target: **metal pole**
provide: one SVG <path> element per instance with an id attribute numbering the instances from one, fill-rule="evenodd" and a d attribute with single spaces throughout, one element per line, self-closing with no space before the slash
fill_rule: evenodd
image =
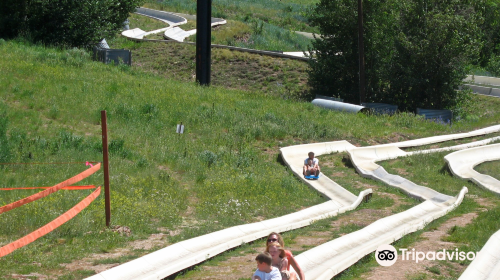
<path id="1" fill-rule="evenodd" d="M 363 13 L 362 0 L 358 0 L 358 45 L 359 51 L 358 49 L 359 55 L 359 85 L 360 105 L 365 102 L 366 98 L 365 83 L 365 78 L 364 57 L 364 53 L 363 30 Z"/>
<path id="2" fill-rule="evenodd" d="M 110 200 L 109 177 L 109 163 L 108 150 L 107 127 L 107 117 L 106 112 L 104 109 L 101 113 L 102 136 L 103 156 L 104 179 L 105 199 L 105 208 L 106 222 L 106 226 L 109 227 L 110 225 L 110 218 L 111 214 L 110 207 Z"/>
<path id="3" fill-rule="evenodd" d="M 201 85 L 210 85 L 210 75 L 211 53 L 211 0 L 197 0 L 197 15 L 196 20 L 197 24 L 196 43 L 196 78 L 197 82 Z"/>

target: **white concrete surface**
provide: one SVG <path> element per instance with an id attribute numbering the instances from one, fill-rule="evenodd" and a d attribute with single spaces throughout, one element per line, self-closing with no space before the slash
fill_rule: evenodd
<path id="1" fill-rule="evenodd" d="M 445 156 L 445 159 L 449 166 L 451 171 L 454 175 L 463 179 L 469 180 L 488 190 L 500 195 L 500 181 L 488 175 L 480 173 L 474 170 L 474 167 L 479 164 L 488 161 L 500 160 L 500 144 L 494 144 L 485 146 L 458 151 Z"/>
<path id="2" fill-rule="evenodd" d="M 430 188 L 418 185 L 400 176 L 389 174 L 375 162 L 423 152 L 429 153 L 445 150 L 464 149 L 470 146 L 484 145 L 496 139 L 496 138 L 450 147 L 408 153 L 398 148 L 425 145 L 455 139 L 491 133 L 498 131 L 500 127 L 495 126 L 466 133 L 452 135 L 438 136 L 395 143 L 368 147 L 352 147 L 347 149 L 353 163 L 359 173 L 368 177 L 380 180 L 392 186 L 397 187 L 412 196 L 426 201 L 406 211 L 376 221 L 370 225 L 360 230 L 321 245 L 296 256 L 297 261 L 305 272 L 306 279 L 329 279 L 346 269 L 364 256 L 376 250 L 378 246 L 392 243 L 407 234 L 423 228 L 427 223 L 444 215 L 458 206 L 462 201 L 467 190 L 465 186 L 456 197 L 445 195 Z M 307 148 L 301 152 L 306 152 Z"/>
<path id="3" fill-rule="evenodd" d="M 167 39 L 171 39 L 179 42 L 183 42 L 185 38 L 189 37 L 190 36 L 195 33 L 185 31 L 179 27 L 175 27 L 165 30 L 164 35 Z"/>
<path id="4" fill-rule="evenodd" d="M 190 42 L 182 42 L 187 37 L 196 34 L 196 29 L 190 30 L 184 32 L 177 30 L 169 31 L 172 29 L 187 22 L 186 18 L 193 20 L 197 19 L 195 15 L 190 15 L 160 11 L 140 7 L 137 9 L 136 13 L 163 21 L 170 26 L 164 28 L 147 32 L 139 28 L 136 28 L 131 30 L 127 30 L 121 33 L 126 38 L 137 41 L 144 41 L 167 42 L 169 40 L 153 40 L 145 39 L 144 37 L 151 34 L 155 34 L 160 32 L 164 32 L 164 37 L 180 43 L 195 44 Z M 280 53 L 268 51 L 264 51 L 245 48 L 231 46 L 212 44 L 212 48 L 222 48 L 245 52 L 253 53 L 270 56 L 287 58 L 306 61 L 310 58 L 305 57 L 302 52 L 298 52 Z M 223 24 L 226 24 L 226 20 L 219 18 L 211 18 L 211 27 Z"/>
<path id="5" fill-rule="evenodd" d="M 299 178 L 332 200 L 282 217 L 255 223 L 233 227 L 177 243 L 155 252 L 87 278 L 92 280 L 129 279 L 160 279 L 198 263 L 224 251 L 239 245 L 265 236 L 272 231 L 282 232 L 307 225 L 316 220 L 354 209 L 360 204 L 364 196 L 372 192 L 372 189 L 361 192 L 357 197 L 322 174 L 319 180 L 305 180 L 302 175 L 302 166 L 308 152 L 312 151 L 318 156 L 335 152 L 347 151 L 354 159 L 353 164 L 362 166 L 362 170 L 371 172 L 376 175 L 379 168 L 374 161 L 407 155 L 397 147 L 417 146 L 500 131 L 500 125 L 475 131 L 447 136 L 439 136 L 371 147 L 358 148 L 345 141 L 328 142 L 293 146 L 279 149 L 284 161 Z M 426 201 L 404 212 L 384 218 L 363 229 L 317 247 L 297 256 L 297 260 L 306 273 L 306 279 L 328 279 L 347 268 L 365 255 L 375 250 L 379 245 L 391 243 L 404 235 L 422 228 L 431 221 L 446 214 L 460 204 L 467 191 L 464 187 L 458 196 L 454 197 L 441 194 L 427 187 L 418 186 L 411 191 L 415 196 L 425 199 Z M 398 176 L 405 182 L 413 183 Z"/>
<path id="6" fill-rule="evenodd" d="M 355 232 L 346 235 L 316 247 L 298 255 L 294 258 L 305 272 L 306 279 L 323 280 L 328 280 L 357 262 L 361 258 L 374 251 L 381 245 L 390 244 L 399 239 L 405 235 L 423 228 L 430 222 L 445 215 L 457 207 L 462 201 L 468 189 L 464 187 L 457 196 L 441 203 L 436 203 L 432 201 L 426 201 L 410 209 L 400 213 L 377 220 L 368 226 Z"/>
<path id="7" fill-rule="evenodd" d="M 272 231 L 282 232 L 309 225 L 313 221 L 322 219 L 355 209 L 367 194 L 372 193 L 371 189 L 363 191 L 357 196 L 349 192 L 324 175 L 318 180 L 305 180 L 302 176 L 302 166 L 308 152 L 312 150 L 319 155 L 339 151 L 343 151 L 354 146 L 345 141 L 334 142 L 306 145 L 294 146 L 280 149 L 283 159 L 294 173 L 315 189 L 324 194 L 332 200 L 300 211 L 280 217 L 255 223 L 237 226 L 187 240 L 177 243 L 155 252 L 87 278 L 93 280 L 161 279 L 203 261 L 229 249 L 240 245 L 245 242 L 249 242 L 266 236 Z"/>
<path id="8" fill-rule="evenodd" d="M 480 252 L 464 272 L 457 280 L 496 280 L 500 279 L 500 231 L 498 231 L 491 236 L 487 242 L 483 247 Z"/>
<path id="9" fill-rule="evenodd" d="M 437 136 L 395 143 L 351 149 L 348 152 L 352 162 L 359 174 L 364 177 L 381 181 L 391 186 L 396 187 L 413 197 L 423 200 L 433 200 L 436 202 L 441 202 L 450 199 L 450 197 L 435 191 L 428 187 L 418 185 L 398 175 L 389 174 L 385 169 L 375 162 L 413 155 L 419 153 L 428 153 L 466 149 L 474 146 L 485 145 L 500 138 L 498 137 L 480 141 L 449 147 L 412 152 L 405 152 L 398 147 L 413 147 L 469 137 L 483 135 L 500 131 L 500 126 L 498 125 L 465 133 Z"/>
<path id="10" fill-rule="evenodd" d="M 500 160 L 500 144 L 494 144 L 481 147 L 472 148 L 455 152 L 445 156 L 445 158 L 453 174 L 463 179 L 470 180 L 488 190 L 500 195 L 500 181 L 490 176 L 476 172 L 473 168 L 480 163 L 488 161 Z M 467 268 L 458 280 L 466 280 L 470 279 L 479 280 L 495 280 L 500 279 L 500 245 L 500 231 L 492 235 L 471 264 Z"/>

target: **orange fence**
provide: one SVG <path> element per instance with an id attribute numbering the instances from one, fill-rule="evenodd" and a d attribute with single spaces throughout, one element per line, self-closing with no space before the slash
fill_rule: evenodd
<path id="1" fill-rule="evenodd" d="M 13 242 L 0 248 L 0 258 L 12 252 L 17 249 L 29 244 L 57 228 L 74 217 L 85 208 L 94 200 L 99 196 L 101 189 L 99 186 L 95 191 L 76 205 L 66 212 L 51 222 L 24 237 Z M 71 178 L 70 180 L 76 177 Z"/>
<path id="2" fill-rule="evenodd" d="M 0 191 L 13 190 L 23 190 L 40 189 L 44 189 L 53 188 L 51 187 L 16 187 L 14 188 L 0 188 Z M 77 190 L 88 189 L 92 189 L 97 188 L 93 185 L 86 185 L 82 186 L 71 186 L 61 188 L 64 190 Z"/>
<path id="3" fill-rule="evenodd" d="M 26 204 L 47 196 L 48 195 L 53 193 L 63 188 L 80 181 L 87 177 L 91 175 L 100 169 L 101 164 L 99 163 L 73 177 L 58 184 L 45 190 L 30 196 L 9 204 L 4 206 L 0 207 L 0 214 L 11 210 Z"/>

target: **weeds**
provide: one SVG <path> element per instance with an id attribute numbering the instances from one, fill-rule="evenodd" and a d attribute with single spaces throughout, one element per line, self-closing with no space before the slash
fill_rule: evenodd
<path id="1" fill-rule="evenodd" d="M 371 141 L 385 142 L 394 130 L 400 131 L 397 117 L 355 115 L 325 110 L 304 102 L 284 98 L 268 93 L 232 90 L 218 86 L 198 87 L 194 83 L 168 79 L 134 68 L 127 70 L 94 62 L 82 52 L 32 46 L 24 42 L 8 41 L 0 45 L 3 58 L 0 62 L 0 102 L 1 106 L 0 139 L 7 143 L 10 162 L 80 162 L 101 160 L 100 111 L 107 110 L 110 141 L 112 224 L 130 227 L 132 233 L 129 237 L 107 230 L 104 225 L 104 200 L 102 195 L 72 220 L 41 239 L 1 259 L 0 270 L 3 274 L 31 273 L 33 260 L 44 264 L 38 270 L 47 273 L 61 269 L 60 264 L 82 258 L 93 253 L 111 252 L 131 241 L 163 230 L 180 230 L 168 241 L 175 242 L 238 224 L 255 222 L 258 215 L 266 219 L 283 215 L 324 201 L 321 195 L 304 185 L 263 149 L 276 153 L 280 147 L 295 144 L 346 139 L 356 143 Z M 38 228 L 72 207 L 91 191 L 60 191 L 45 198 L 0 215 L 0 243 L 4 245 Z M 84 170 L 84 164 L 76 165 L 21 165 L 0 167 L 0 187 L 51 186 Z M 497 123 L 496 113 L 491 113 L 479 122 L 462 122 L 444 130 L 438 125 L 416 119 L 404 120 L 404 135 L 414 138 L 472 129 L 481 125 Z M 439 191 L 455 195 L 459 187 L 457 183 L 449 184 L 436 169 L 419 165 L 424 162 L 442 167 L 442 161 L 421 156 L 412 163 L 421 181 L 429 172 Z M 1 192 L 0 201 L 3 205 L 35 193 L 32 189 Z M 335 178 L 341 185 L 357 194 L 367 180 L 356 177 Z M 101 171 L 80 183 L 99 185 L 103 184 Z M 341 171 L 355 175 L 355 169 L 345 166 L 341 156 L 333 164 L 343 166 Z M 176 124 L 185 123 L 186 131 L 182 136 L 175 133 Z M 471 192 L 488 198 L 488 193 L 470 185 Z M 491 110 L 497 104 L 484 98 L 485 111 Z M 471 210 L 475 207 L 466 200 L 459 209 Z M 273 61 L 283 69 L 294 64 Z M 388 199 L 377 202 L 376 207 L 391 203 Z M 66 276 L 76 278 L 89 272 L 75 273 Z M 173 48 L 173 52 L 182 54 L 182 50 Z M 399 193 L 388 187 L 387 192 Z M 372 183 L 383 189 L 383 184 Z"/>

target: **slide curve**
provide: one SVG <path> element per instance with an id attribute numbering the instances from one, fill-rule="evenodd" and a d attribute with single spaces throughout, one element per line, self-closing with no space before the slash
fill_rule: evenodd
<path id="1" fill-rule="evenodd" d="M 327 142 L 293 146 L 280 149 L 282 158 L 296 176 L 332 200 L 282 217 L 255 223 L 233 227 L 177 243 L 155 252 L 87 278 L 93 280 L 128 279 L 160 279 L 166 277 L 240 244 L 266 236 L 271 231 L 281 232 L 308 225 L 315 220 L 324 218 L 355 209 L 361 202 L 364 196 L 372 192 L 371 189 L 363 191 L 356 196 L 322 174 L 319 180 L 305 180 L 302 175 L 302 166 L 308 152 L 313 151 L 317 156 L 330 153 L 347 151 L 354 158 L 353 162 L 358 170 L 356 163 L 363 165 L 362 170 L 378 170 L 374 161 L 402 156 L 409 154 L 397 148 L 422 145 L 496 132 L 500 129 L 500 125 L 466 133 L 433 137 L 371 147 L 358 148 L 346 141 Z M 381 219 L 362 229 L 314 248 L 295 257 L 306 273 L 306 279 L 329 279 L 350 266 L 364 256 L 374 251 L 379 245 L 388 244 L 409 233 L 420 229 L 433 220 L 439 218 L 458 206 L 468 189 L 464 187 L 456 197 L 447 196 L 425 187 L 417 187 L 414 194 L 426 201 L 406 211 Z"/>
<path id="2" fill-rule="evenodd" d="M 446 156 L 445 159 L 448 163 L 450 169 L 454 175 L 463 179 L 470 180 L 488 190 L 500 195 L 500 181 L 488 175 L 477 172 L 473 168 L 480 163 L 488 161 L 500 160 L 500 143 L 486 146 L 468 149 L 452 153 Z M 459 280 L 466 280 L 470 279 L 483 280 L 493 280 L 500 279 L 500 252 L 498 249 L 500 246 L 500 230 L 490 237 L 477 256 L 460 277 Z"/>
<path id="3" fill-rule="evenodd" d="M 331 200 L 285 216 L 254 223 L 232 227 L 177 243 L 137 259 L 92 276 L 86 279 L 93 280 L 161 279 L 194 265 L 225 251 L 240 245 L 266 236 L 272 231 L 283 232 L 308 225 L 316 220 L 322 219 L 355 209 L 362 201 L 365 196 L 373 191 L 370 189 L 363 191 L 357 196 L 349 192 L 323 175 L 318 181 L 304 181 L 312 187 L 326 195 Z M 313 150 L 320 154 L 343 151 L 354 146 L 345 141 L 326 143 L 284 148 L 280 151 L 284 160 L 297 176 L 297 168 L 303 166 L 295 163 L 296 159 L 301 158 L 301 164 L 308 154 L 303 152 Z"/>

